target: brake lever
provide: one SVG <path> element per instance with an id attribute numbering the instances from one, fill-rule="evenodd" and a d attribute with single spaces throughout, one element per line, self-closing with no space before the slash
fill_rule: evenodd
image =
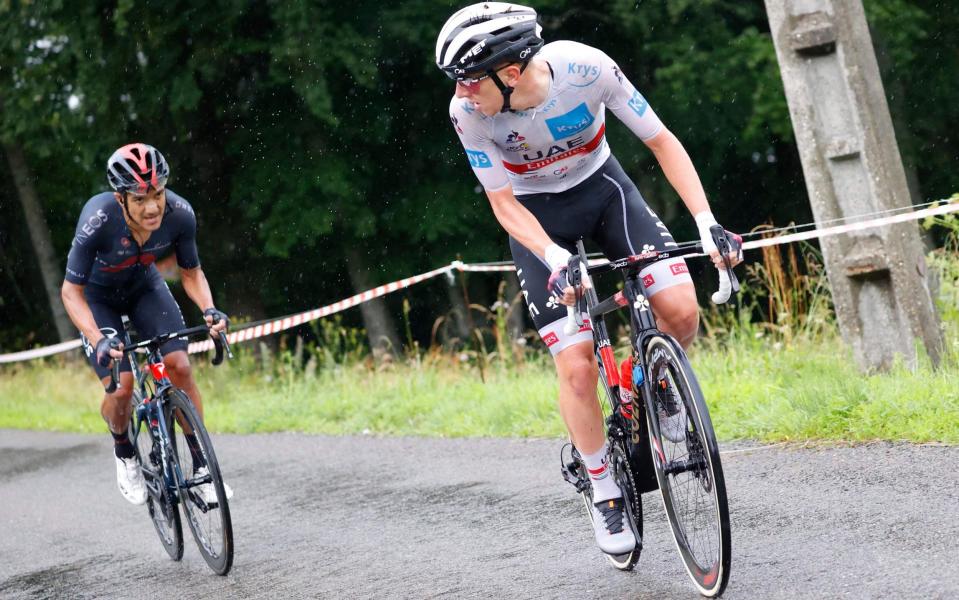
<path id="1" fill-rule="evenodd" d="M 731 252 L 741 253 L 742 247 L 742 238 L 734 234 L 728 234 L 720 224 L 710 226 L 710 232 L 724 265 L 725 278 L 720 274 L 719 290 L 712 295 L 713 303 L 720 304 L 727 302 L 731 296 L 740 293 L 740 284 L 728 256 Z M 734 237 L 730 240 L 730 235 Z"/>
<path id="2" fill-rule="evenodd" d="M 113 359 L 113 363 L 110 372 L 111 380 L 109 385 L 105 387 L 105 392 L 108 394 L 112 394 L 117 390 L 119 382 L 120 364 L 121 359 Z"/>

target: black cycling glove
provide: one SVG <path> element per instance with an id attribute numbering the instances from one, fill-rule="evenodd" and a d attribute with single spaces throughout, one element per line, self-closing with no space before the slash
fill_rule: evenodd
<path id="1" fill-rule="evenodd" d="M 222 320 L 226 325 L 228 329 L 229 325 L 229 320 L 226 314 L 219 310 L 212 307 L 207 309 L 203 313 L 204 317 L 210 316 L 212 319 L 211 325 L 215 325 Z"/>
<path id="2" fill-rule="evenodd" d="M 97 342 L 95 350 L 97 362 L 102 367 L 108 367 L 113 359 L 113 358 L 110 354 L 110 350 L 120 350 L 121 342 L 117 337 L 103 337 Z"/>

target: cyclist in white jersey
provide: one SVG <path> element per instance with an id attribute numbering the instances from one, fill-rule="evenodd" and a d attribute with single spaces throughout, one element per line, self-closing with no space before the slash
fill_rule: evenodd
<path id="1" fill-rule="evenodd" d="M 531 317 L 554 358 L 559 378 L 559 408 L 572 440 L 590 474 L 594 503 L 594 532 L 600 549 L 610 554 L 626 554 L 638 543 L 623 519 L 622 494 L 605 464 L 608 450 L 596 388 L 598 372 L 588 327 L 568 337 L 563 331 L 567 310 L 575 298 L 572 288 L 562 285 L 554 292 L 556 278 L 562 277 L 577 239 L 593 239 L 610 259 L 649 250 L 665 250 L 676 245 L 667 228 L 644 202 L 638 190 L 611 154 L 605 135 L 605 108 L 609 108 L 654 154 L 665 175 L 695 219 L 703 242 L 717 268 L 723 264 L 708 229 L 716 223 L 695 169 L 684 148 L 610 57 L 598 49 L 568 40 L 544 45 L 534 9 L 510 3 L 486 2 L 463 8 L 448 19 L 437 39 L 436 63 L 456 84 L 449 115 L 474 172 L 489 198 L 495 217 L 510 236 L 510 246 Z M 641 272 L 659 327 L 687 347 L 698 332 L 698 307 L 694 288 L 683 258 L 660 262 Z M 680 421 L 681 415 L 663 415 L 664 432 Z M 739 256 L 728 256 L 735 266 Z"/>

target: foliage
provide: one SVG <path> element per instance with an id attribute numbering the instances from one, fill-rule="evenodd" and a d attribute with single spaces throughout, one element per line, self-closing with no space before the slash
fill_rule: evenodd
<path id="1" fill-rule="evenodd" d="M 0 3 L 0 141 L 20 143 L 27 155 L 59 256 L 66 257 L 79 209 L 90 195 L 105 188 L 102 164 L 112 149 L 135 138 L 159 146 L 172 165 L 171 188 L 192 201 L 198 212 L 200 255 L 220 306 L 255 319 L 294 312 L 350 295 L 346 249 L 360 248 L 375 285 L 461 257 L 467 261 L 507 258 L 505 239 L 471 173 L 446 117 L 451 87 L 431 62 L 435 35 L 446 16 L 463 2 L 416 0 L 401 3 L 215 0 L 201 5 L 180 0 L 146 4 L 123 0 L 83 2 L 7 0 Z M 730 0 L 612 1 L 600 7 L 569 0 L 536 1 L 548 40 L 574 39 L 600 47 L 614 58 L 690 151 L 721 222 L 735 230 L 749 230 L 758 222 L 807 221 L 810 214 L 763 5 Z M 959 11 L 925 0 L 866 0 L 866 5 L 897 124 L 901 146 L 926 196 L 956 187 L 957 121 L 956 38 Z M 4 161 L 0 161 L 0 308 L 0 347 L 11 349 L 52 340 L 30 241 L 20 223 L 23 219 Z M 679 240 L 694 237 L 694 228 L 648 151 L 613 118 L 607 134 L 617 156 Z M 430 339 L 432 316 L 448 311 L 447 299 L 442 294 L 411 302 L 410 335 L 422 345 Z M 487 306 L 496 298 L 498 280 L 473 278 L 470 296 Z M 356 312 L 344 314 L 344 325 L 355 327 L 361 318 Z M 402 312 L 399 298 L 386 300 L 394 315 Z"/>

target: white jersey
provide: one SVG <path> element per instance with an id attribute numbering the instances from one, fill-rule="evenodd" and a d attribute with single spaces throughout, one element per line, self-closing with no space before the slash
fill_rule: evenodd
<path id="1" fill-rule="evenodd" d="M 578 184 L 601 167 L 611 154 L 605 136 L 605 110 L 606 106 L 642 140 L 650 139 L 661 131 L 662 123 L 644 98 L 622 73 L 614 61 L 600 50 L 573 41 L 557 41 L 544 46 L 535 58 L 547 61 L 552 72 L 549 91 L 542 105 L 523 111 L 500 113 L 490 118 L 476 110 L 469 100 L 453 97 L 450 106 L 451 119 L 476 176 L 486 190 L 498 190 L 511 183 L 515 195 L 564 191 Z"/>

